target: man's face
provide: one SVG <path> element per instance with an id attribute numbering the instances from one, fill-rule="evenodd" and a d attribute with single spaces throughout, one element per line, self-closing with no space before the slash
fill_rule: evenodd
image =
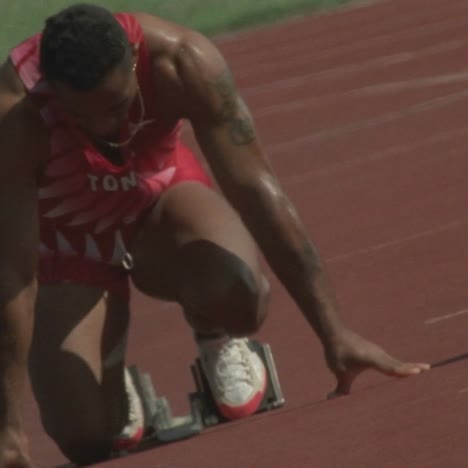
<path id="1" fill-rule="evenodd" d="M 77 91 L 60 82 L 53 83 L 53 88 L 62 106 L 72 119 L 85 133 L 94 138 L 111 140 L 117 138 L 123 122 L 128 116 L 130 108 L 136 97 L 138 90 L 138 82 L 133 69 L 134 59 L 130 60 L 125 60 L 111 71 L 96 88 L 88 91 Z"/>

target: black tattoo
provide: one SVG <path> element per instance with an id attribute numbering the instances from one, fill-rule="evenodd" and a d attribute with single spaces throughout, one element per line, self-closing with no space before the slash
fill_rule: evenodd
<path id="1" fill-rule="evenodd" d="M 218 95 L 221 99 L 222 106 L 221 111 L 222 121 L 228 125 L 231 140 L 235 145 L 242 146 L 251 143 L 255 138 L 255 131 L 251 117 L 243 101 L 237 94 L 232 76 L 230 72 L 227 70 L 213 83 Z"/>

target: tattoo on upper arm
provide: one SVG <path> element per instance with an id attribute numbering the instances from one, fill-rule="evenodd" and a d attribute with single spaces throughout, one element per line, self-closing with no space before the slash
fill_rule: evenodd
<path id="1" fill-rule="evenodd" d="M 252 142 L 255 138 L 255 132 L 253 122 L 245 104 L 239 97 L 236 91 L 233 79 L 229 70 L 225 70 L 222 74 L 213 84 L 214 87 L 222 103 L 222 108 L 221 113 L 223 122 L 227 124 L 231 140 L 233 144 L 240 146 L 246 145 Z"/>

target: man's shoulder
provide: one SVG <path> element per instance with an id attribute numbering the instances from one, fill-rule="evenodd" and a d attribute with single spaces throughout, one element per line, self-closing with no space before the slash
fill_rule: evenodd
<path id="1" fill-rule="evenodd" d="M 18 74 L 10 58 L 8 58 L 0 67 L 0 117 L 15 103 L 25 98 L 27 93 L 23 83 Z"/>
<path id="2" fill-rule="evenodd" d="M 197 31 L 159 17 L 143 13 L 134 13 L 135 17 L 142 27 L 147 45 L 153 60 L 164 59 L 172 60 L 176 66 L 178 65 L 196 61 L 199 66 L 205 68 L 215 65 L 221 55 L 214 44 L 208 37 Z"/>
<path id="3" fill-rule="evenodd" d="M 31 164 L 36 167 L 47 157 L 48 145 L 48 133 L 38 109 L 26 93 L 10 93 L 0 92 L 0 108 L 1 112 L 0 121 L 0 145 L 3 156 L 3 163 L 8 163 L 11 165 L 16 165 Z"/>
<path id="4" fill-rule="evenodd" d="M 146 75 L 151 81 L 155 91 L 154 95 L 156 100 L 154 104 L 161 119 L 170 122 L 186 119 L 193 120 L 196 111 L 198 115 L 205 113 L 209 106 L 206 98 L 207 84 L 210 80 L 211 71 L 219 61 L 220 55 L 213 43 L 207 38 L 198 32 L 156 16 L 143 13 L 132 13 L 143 31 L 144 45 L 147 51 L 150 67 L 150 74 Z"/>

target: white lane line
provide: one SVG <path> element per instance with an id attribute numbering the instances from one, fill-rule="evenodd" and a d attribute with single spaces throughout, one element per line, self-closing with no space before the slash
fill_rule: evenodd
<path id="1" fill-rule="evenodd" d="M 340 137 L 360 131 L 373 128 L 425 112 L 441 109 L 448 106 L 462 101 L 468 99 L 468 90 L 464 90 L 440 97 L 405 107 L 398 111 L 394 111 L 382 114 L 378 116 L 346 124 L 333 128 L 329 128 L 283 142 L 270 144 L 266 146 L 266 151 L 271 155 L 293 151 L 305 146 L 322 141 Z"/>
<path id="2" fill-rule="evenodd" d="M 459 221 L 453 222 L 446 225 L 437 227 L 432 229 L 413 234 L 409 236 L 386 242 L 365 248 L 360 249 L 344 254 L 331 257 L 326 259 L 326 263 L 338 263 L 358 255 L 362 255 L 392 247 L 398 246 L 405 243 L 417 240 L 447 231 L 456 229 L 464 225 L 468 224 L 468 220 Z"/>
<path id="3" fill-rule="evenodd" d="M 327 80 L 335 78 L 341 78 L 346 75 L 357 74 L 363 74 L 372 70 L 385 68 L 391 66 L 407 63 L 419 59 L 445 54 L 450 51 L 462 50 L 466 44 L 466 40 L 451 40 L 440 44 L 409 50 L 403 50 L 391 54 L 381 55 L 366 60 L 356 61 L 349 63 L 342 63 L 310 73 L 293 75 L 292 77 L 275 80 L 265 83 L 261 86 L 262 90 L 271 86 L 275 86 L 272 92 L 276 92 L 280 89 L 290 89 L 302 85 L 309 85 L 312 81 Z M 263 65 L 264 70 L 258 66 L 252 68 L 252 73 L 270 72 Z M 254 85 L 246 88 L 245 94 L 251 96 L 252 90 L 259 87 Z M 298 61 L 289 68 L 290 75 L 294 70 L 293 66 L 300 66 L 304 63 Z M 277 66 L 276 69 L 272 68 L 271 73 L 278 75 L 279 70 Z M 252 94 L 256 95 L 260 93 L 256 91 Z M 303 62 L 308 58 L 302 58 Z M 235 79 L 239 80 L 237 74 Z M 311 65 L 314 64 L 312 60 Z"/>
<path id="4" fill-rule="evenodd" d="M 366 38 L 359 40 L 350 39 L 346 44 L 334 46 L 328 49 L 320 50 L 305 50 L 302 48 L 288 44 L 285 48 L 293 48 L 290 52 L 283 50 L 294 60 L 300 54 L 306 57 L 312 57 L 311 63 L 315 63 L 319 60 L 330 59 L 337 55 L 348 54 L 362 50 L 368 50 L 370 46 L 375 47 L 378 45 L 386 45 L 399 42 L 405 39 L 420 37 L 427 35 L 431 36 L 438 32 L 442 33 L 466 25 L 467 19 L 466 14 L 456 19 L 452 18 L 435 23 L 397 32 L 393 30 L 386 34 L 372 38 Z M 235 72 L 236 79 L 245 82 L 250 81 L 254 81 L 254 74 L 258 68 L 262 71 L 261 67 L 265 65 L 265 58 L 258 56 L 258 50 L 256 49 L 257 54 L 255 57 L 255 61 L 247 66 L 241 62 L 238 63 L 233 61 L 232 66 Z M 289 78 L 273 79 L 269 83 L 253 84 L 246 89 L 247 94 L 260 94 L 272 89 L 288 87 L 287 82 L 294 82 L 298 77 L 294 76 Z M 272 49 L 275 57 L 282 53 L 283 48 L 276 46 Z M 287 66 L 288 62 L 285 59 L 283 67 Z M 381 48 L 377 52 L 383 53 Z M 405 40 L 404 44 L 409 43 Z M 247 67 L 247 71 L 241 72 L 246 69 Z"/>
<path id="5" fill-rule="evenodd" d="M 217 44 L 237 47 L 242 46 L 246 47 L 236 49 L 237 54 L 253 55 L 251 46 L 252 36 L 256 36 L 258 33 L 277 34 L 284 34 L 284 29 L 288 30 L 292 30 L 305 24 L 313 25 L 323 17 L 328 17 L 332 16 L 339 17 L 345 14 L 349 17 L 350 12 L 367 9 L 377 4 L 382 4 L 387 3 L 391 0 L 355 0 L 329 9 L 317 10 L 313 12 L 294 15 L 290 17 L 279 19 L 272 24 L 261 24 L 248 28 L 220 33 L 215 40 Z M 367 15 L 362 19 L 362 15 L 357 18 L 357 22 L 365 23 L 369 15 Z M 348 25 L 352 31 L 352 25 L 348 21 Z M 308 39 L 308 35 L 306 38 L 301 38 L 301 40 Z M 374 11 L 370 11 L 371 16 Z"/>
<path id="6" fill-rule="evenodd" d="M 313 77 L 315 73 L 310 74 L 296 75 L 288 78 L 276 79 L 271 80 L 267 83 L 263 82 L 249 86 L 243 88 L 243 95 L 250 96 L 266 93 L 280 89 L 287 89 L 309 81 L 311 76 Z M 436 25 L 432 28 L 428 28 L 424 26 L 420 28 L 415 28 L 408 36 L 412 37 L 423 36 L 427 33 L 434 32 L 440 33 L 447 29 L 464 25 L 466 25 L 467 20 L 466 15 L 464 18 L 453 20 L 444 21 Z M 323 58 L 327 58 L 337 54 L 335 52 L 344 53 L 351 53 L 356 50 L 363 49 L 368 49 L 370 41 L 375 46 L 375 41 L 366 40 L 352 42 L 348 45 L 333 50 L 334 54 L 329 51 L 319 52 L 317 51 L 313 52 L 313 61 Z M 234 68 L 235 72 L 235 76 L 237 80 L 241 79 L 246 80 L 246 77 L 244 76 Z M 397 42 L 393 31 L 388 36 L 390 42 Z M 255 72 L 255 66 L 251 64 L 249 73 Z M 420 30 L 421 34 L 414 34 L 415 30 Z M 453 44 L 454 39 L 448 43 Z"/>
<path id="7" fill-rule="evenodd" d="M 435 317 L 432 318 L 424 321 L 425 325 L 433 325 L 443 321 L 449 320 L 460 316 L 468 314 L 468 309 L 464 309 L 452 313 Z"/>
<path id="8" fill-rule="evenodd" d="M 445 131 L 425 139 L 406 144 L 395 145 L 383 150 L 373 152 L 364 156 L 352 158 L 347 161 L 342 161 L 322 167 L 287 176 L 281 178 L 285 186 L 294 186 L 312 182 L 311 178 L 318 177 L 322 177 L 356 168 L 354 167 L 377 161 L 381 161 L 414 152 L 450 140 L 452 147 L 451 152 L 440 152 L 440 157 L 445 158 L 449 155 L 455 155 L 461 152 L 466 152 L 466 142 L 462 141 L 459 146 L 454 147 L 455 139 L 468 136 L 468 128 L 462 128 L 460 129 Z M 423 158 L 431 152 L 427 151 L 417 156 Z"/>
<path id="9" fill-rule="evenodd" d="M 457 72 L 438 75 L 424 76 L 415 79 L 376 83 L 366 86 L 336 93 L 314 96 L 310 98 L 289 100 L 281 100 L 286 102 L 280 102 L 263 107 L 257 106 L 254 109 L 254 115 L 257 120 L 279 114 L 307 109 L 308 110 L 319 108 L 333 104 L 338 101 L 346 99 L 355 99 L 393 94 L 410 90 L 416 90 L 429 88 L 444 85 L 464 83 L 468 81 L 468 69 L 465 68 Z"/>

